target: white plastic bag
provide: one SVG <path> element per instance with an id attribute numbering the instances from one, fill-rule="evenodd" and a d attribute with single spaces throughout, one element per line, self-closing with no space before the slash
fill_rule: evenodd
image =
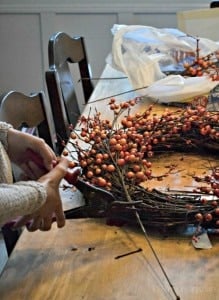
<path id="1" fill-rule="evenodd" d="M 187 60 L 193 59 L 196 53 L 197 43 L 196 38 L 189 36 L 177 29 L 171 28 L 160 29 L 148 26 L 132 25 L 119 25 L 115 24 L 111 30 L 114 35 L 111 58 L 111 65 L 115 68 L 125 73 L 134 89 L 140 89 L 138 93 L 143 96 L 149 95 L 162 102 L 177 101 L 183 101 L 187 98 L 206 93 L 216 86 L 218 82 L 213 82 L 209 79 L 205 77 L 199 77 L 187 78 L 177 75 L 167 75 L 163 72 L 171 71 L 180 73 L 183 69 L 183 63 Z M 205 56 L 216 51 L 219 47 L 217 43 L 208 39 L 203 38 L 199 38 L 200 56 Z M 171 98 L 168 101 L 168 96 Z M 174 95 L 177 98 L 173 99 Z"/>
<path id="2" fill-rule="evenodd" d="M 143 90 L 142 90 L 141 94 L 156 101 L 164 103 L 179 102 L 188 102 L 194 97 L 198 95 L 202 95 L 206 94 L 216 86 L 218 82 L 212 80 L 205 76 L 201 77 L 191 77 L 185 78 L 179 75 L 170 75 L 165 78 L 154 83 L 149 87 Z"/>

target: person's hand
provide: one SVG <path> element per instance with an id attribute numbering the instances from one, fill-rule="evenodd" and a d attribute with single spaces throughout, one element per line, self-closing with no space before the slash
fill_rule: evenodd
<path id="1" fill-rule="evenodd" d="M 35 136 L 13 129 L 9 129 L 8 134 L 8 153 L 10 160 L 22 169 L 26 175 L 26 179 L 30 179 L 35 180 L 53 168 L 54 163 L 57 159 L 55 154 L 51 148 L 46 144 L 44 140 Z M 38 160 L 33 159 L 38 156 Z"/>
<path id="2" fill-rule="evenodd" d="M 50 230 L 53 222 L 56 221 L 59 228 L 65 226 L 65 218 L 62 206 L 62 204 L 59 192 L 59 188 L 60 182 L 64 177 L 66 175 L 69 164 L 69 162 L 66 158 L 62 157 L 59 163 L 55 166 L 53 170 L 52 170 L 45 175 L 41 177 L 38 181 L 44 184 L 46 188 L 47 193 L 47 197 L 46 201 L 40 209 L 34 213 L 29 215 L 24 216 L 19 218 L 14 225 L 14 229 L 26 225 L 28 231 L 32 231 L 41 230 L 43 231 Z M 73 171 L 75 178 L 75 182 L 80 173 L 80 169 L 76 167 Z"/>

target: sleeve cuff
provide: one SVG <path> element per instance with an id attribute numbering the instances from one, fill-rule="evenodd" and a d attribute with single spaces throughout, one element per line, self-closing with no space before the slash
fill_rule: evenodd
<path id="1" fill-rule="evenodd" d="M 6 151 L 7 151 L 8 147 L 8 131 L 11 127 L 12 129 L 13 127 L 12 125 L 5 122 L 0 122 L 0 140 L 2 143 Z"/>

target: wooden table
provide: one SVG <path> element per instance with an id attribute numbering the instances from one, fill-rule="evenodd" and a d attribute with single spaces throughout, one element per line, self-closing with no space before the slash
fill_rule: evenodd
<path id="1" fill-rule="evenodd" d="M 54 226 L 50 232 L 39 232 L 31 233 L 24 231 L 8 262 L 0 280 L 0 299 L 33 300 L 50 299 L 55 300 L 82 300 L 112 300 L 145 299 L 158 300 L 175 299 L 173 294 L 141 232 L 133 228 L 121 227 L 113 227 L 106 225 L 104 220 L 84 219 L 69 220 L 63 229 L 58 229 Z M 212 249 L 196 251 L 192 246 L 190 238 L 182 238 L 175 236 L 164 237 L 156 235 L 150 235 L 150 240 L 178 295 L 184 300 L 202 300 L 206 299 L 217 300 L 219 296 L 218 285 L 218 249 L 218 239 L 214 240 Z M 137 253 L 117 259 L 114 257 L 142 247 L 142 252 Z"/>
<path id="2" fill-rule="evenodd" d="M 154 256 L 144 236 L 139 228 L 125 226 L 121 227 L 108 226 L 105 219 L 77 219 L 68 221 L 64 228 L 58 230 L 54 224 L 52 231 L 30 233 L 24 230 L 0 278 L 0 299 L 33 300 L 49 299 L 56 300 L 104 300 L 139 300 L 146 299 L 150 300 L 177 299 Z M 187 235 L 175 232 L 164 235 L 161 230 L 148 232 L 151 243 L 175 291 L 182 300 L 219 300 L 219 294 L 217 283 L 219 272 L 219 260 L 218 256 L 219 242 L 217 234 L 210 236 L 213 247 L 208 250 L 196 250 L 191 243 L 191 232 Z M 208 160 L 197 157 L 195 163 L 191 163 L 191 158 L 183 159 L 178 156 L 179 171 L 172 175 L 167 182 L 159 182 L 159 187 L 168 185 L 179 188 L 189 188 L 196 183 L 191 181 L 191 174 L 204 173 Z M 84 109 L 86 113 L 96 105 L 103 115 L 108 117 L 109 113 L 106 108 L 106 104 L 109 99 L 97 102 L 95 100 L 127 91 L 132 89 L 126 79 L 120 79 L 100 80 L 91 98 L 91 103 Z M 66 203 L 63 195 L 64 206 L 77 206 L 73 192 L 66 191 Z M 102 77 L 122 76 L 107 65 Z M 121 100 L 133 98 L 136 94 L 132 92 L 115 97 Z M 142 251 L 116 259 L 117 256 L 139 249 L 141 247 Z M 147 104 L 143 102 L 136 109 L 143 110 Z M 166 168 L 160 161 L 156 168 Z M 151 182 L 150 184 L 158 185 L 158 182 Z M 180 166 L 180 162 L 184 162 L 184 166 Z"/>

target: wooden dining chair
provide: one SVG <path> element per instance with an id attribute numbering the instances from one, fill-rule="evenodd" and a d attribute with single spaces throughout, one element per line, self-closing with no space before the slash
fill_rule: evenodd
<path id="1" fill-rule="evenodd" d="M 74 127 L 82 111 L 84 106 L 88 101 L 93 91 L 93 85 L 91 79 L 90 70 L 85 45 L 84 38 L 80 36 L 76 37 L 71 37 L 67 34 L 63 32 L 60 32 L 53 34 L 49 40 L 48 49 L 49 69 L 46 73 L 46 78 L 47 88 L 53 114 L 57 136 L 58 138 L 59 152 L 61 152 L 64 146 L 62 140 L 68 141 L 69 136 L 69 126 L 71 123 Z"/>
<path id="2" fill-rule="evenodd" d="M 53 124 L 52 114 L 49 101 L 47 101 L 44 92 L 40 92 L 30 95 L 26 95 L 23 93 L 15 91 L 10 91 L 0 97 L 0 120 L 10 123 L 14 128 L 28 132 L 37 135 L 45 140 L 45 141 L 56 153 L 56 136 L 54 122 Z"/>
<path id="3" fill-rule="evenodd" d="M 51 118 L 52 116 L 49 101 L 47 101 L 43 92 L 39 92 L 35 94 L 28 96 L 22 93 L 15 91 L 11 91 L 0 97 L 0 120 L 11 124 L 15 128 L 26 132 L 32 134 L 36 135 L 44 139 L 46 143 L 50 145 L 55 152 L 56 150 L 56 139 L 55 128 L 53 122 Z M 5 225 L 1 229 L 5 243 L 8 255 L 10 255 L 20 235 L 21 230 L 12 230 L 9 226 Z M 16 182 L 18 171 L 15 167 L 14 172 L 14 177 Z"/>

